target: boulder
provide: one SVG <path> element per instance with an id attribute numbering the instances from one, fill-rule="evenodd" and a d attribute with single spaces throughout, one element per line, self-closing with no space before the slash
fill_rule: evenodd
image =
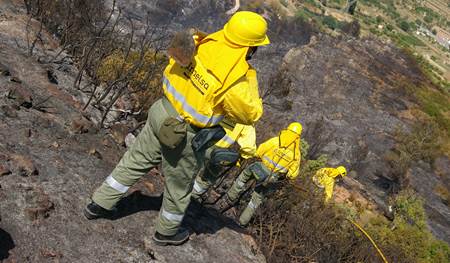
<path id="1" fill-rule="evenodd" d="M 25 177 L 34 175 L 38 175 L 38 170 L 35 166 L 33 162 L 29 157 L 22 155 L 16 154 L 14 154 L 10 156 L 10 161 L 11 167 L 13 171 L 21 176 L 25 176 Z"/>
<path id="2" fill-rule="evenodd" d="M 26 88 L 21 85 L 15 85 L 15 87 L 11 88 L 8 93 L 7 97 L 10 99 L 14 100 L 16 105 L 22 106 L 26 108 L 31 108 L 32 106 L 33 99 L 32 98 L 32 93 Z"/>

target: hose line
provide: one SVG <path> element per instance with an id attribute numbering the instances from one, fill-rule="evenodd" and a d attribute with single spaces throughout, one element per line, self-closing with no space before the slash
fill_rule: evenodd
<path id="1" fill-rule="evenodd" d="M 365 230 L 358 224 L 354 221 L 348 218 L 346 219 L 349 221 L 359 229 L 370 241 L 375 248 L 382 259 L 384 263 L 388 263 L 387 259 L 386 258 L 379 247 L 377 245 L 375 242 Z"/>

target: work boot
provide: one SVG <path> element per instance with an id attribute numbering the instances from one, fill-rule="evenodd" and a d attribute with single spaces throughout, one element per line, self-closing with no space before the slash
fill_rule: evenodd
<path id="1" fill-rule="evenodd" d="M 90 220 L 101 218 L 110 218 L 116 215 L 117 214 L 117 210 L 118 209 L 114 208 L 110 210 L 105 209 L 94 202 L 89 203 L 84 210 L 84 214 L 87 219 Z"/>
<path id="2" fill-rule="evenodd" d="M 171 236 L 163 235 L 157 232 L 154 233 L 153 239 L 155 243 L 156 244 L 161 246 L 172 245 L 177 246 L 182 244 L 188 240 L 190 235 L 188 230 L 183 228 L 180 228 L 176 234 Z"/>

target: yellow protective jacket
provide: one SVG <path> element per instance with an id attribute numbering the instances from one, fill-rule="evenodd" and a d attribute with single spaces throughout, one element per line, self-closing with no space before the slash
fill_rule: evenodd
<path id="1" fill-rule="evenodd" d="M 298 176 L 299 172 L 301 156 L 300 147 L 300 137 L 292 138 L 292 136 L 289 136 L 290 131 L 285 130 L 280 133 L 280 136 L 272 138 L 261 144 L 258 148 L 256 154 L 262 161 L 264 165 L 274 173 L 281 173 L 286 174 L 287 178 L 294 179 Z"/>
<path id="2" fill-rule="evenodd" d="M 185 121 L 199 127 L 210 127 L 218 124 L 225 117 L 237 123 L 252 125 L 261 117 L 263 111 L 261 99 L 259 95 L 256 71 L 250 67 L 245 58 L 249 47 L 235 46 L 226 41 L 222 30 L 202 38 L 198 36 L 193 36 L 196 43 L 196 52 L 189 65 L 185 67 L 181 66 L 171 58 L 168 65 L 164 71 L 163 84 L 164 94 Z"/>
<path id="3" fill-rule="evenodd" d="M 223 127 L 226 132 L 226 134 L 220 141 L 216 143 L 216 146 L 222 148 L 230 148 L 233 144 L 237 142 L 240 147 L 240 154 L 242 158 L 247 159 L 254 157 L 256 152 L 256 135 L 255 128 L 250 125 L 237 124 L 233 126 L 229 124 L 225 120 L 221 122 L 221 126 Z"/>
<path id="4" fill-rule="evenodd" d="M 319 187 L 324 189 L 325 195 L 325 202 L 328 202 L 331 198 L 333 194 L 333 191 L 335 182 L 335 178 L 340 174 L 336 168 L 322 168 L 317 171 L 313 177 L 313 180 L 315 184 Z"/>

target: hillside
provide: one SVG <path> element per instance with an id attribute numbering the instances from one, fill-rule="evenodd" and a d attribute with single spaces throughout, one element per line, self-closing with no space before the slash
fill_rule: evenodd
<path id="1" fill-rule="evenodd" d="M 191 26 L 210 33 L 219 30 L 229 17 L 225 12 L 234 6 L 234 1 L 184 0 L 161 1 L 111 0 L 86 2 L 70 13 L 64 4 L 74 1 L 35 1 L 0 0 L 0 262 L 267 262 L 379 262 L 378 255 L 372 245 L 347 219 L 355 220 L 369 231 L 391 262 L 429 262 L 449 256 L 450 228 L 450 99 L 446 76 L 449 68 L 448 53 L 429 37 L 417 35 L 415 29 L 403 30 L 398 16 L 409 23 L 422 20 L 430 30 L 437 26 L 448 31 L 446 1 L 360 1 L 354 17 L 338 11 L 345 1 L 329 1 L 326 8 L 317 1 L 240 1 L 242 10 L 252 10 L 264 14 L 268 20 L 271 45 L 260 48 L 251 63 L 258 71 L 258 79 L 264 103 L 264 114 L 257 126 L 257 142 L 261 142 L 276 134 L 291 121 L 299 121 L 304 125 L 303 138 L 307 145 L 302 163 L 302 175 L 295 183 L 286 185 L 266 203 L 248 229 L 239 228 L 232 214 L 222 215 L 212 206 L 192 204 L 183 223 L 192 233 L 191 240 L 181 247 L 157 247 L 150 240 L 160 204 L 165 176 L 155 169 L 130 190 L 130 194 L 120 203 L 121 214 L 111 220 L 86 221 L 81 213 L 92 192 L 111 171 L 125 150 L 130 138 L 137 135 L 146 118 L 146 110 L 160 95 L 161 70 L 167 62 L 165 49 L 172 33 Z M 346 165 L 350 175 L 337 185 L 335 202 L 326 206 L 309 190 L 311 173 L 322 166 Z M 383 215 L 389 205 L 394 205 L 396 219 L 390 221 Z"/>
<path id="2" fill-rule="evenodd" d="M 318 17 L 329 16 L 337 20 L 329 19 L 325 20 L 324 27 L 339 28 L 339 22 L 345 22 L 356 20 L 361 24 L 361 34 L 364 36 L 374 35 L 388 42 L 393 42 L 398 46 L 409 49 L 417 56 L 423 57 L 426 61 L 430 77 L 444 86 L 449 90 L 450 74 L 450 48 L 449 44 L 450 36 L 450 19 L 449 21 L 450 7 L 448 1 L 440 0 L 427 1 L 413 0 L 404 0 L 400 1 L 388 0 L 375 1 L 369 0 L 359 0 L 357 6 L 354 16 L 346 14 L 343 10 L 346 5 L 346 0 L 337 0 L 327 1 L 327 7 L 320 4 L 319 1 L 309 0 L 304 1 L 290 1 L 292 5 L 286 5 L 294 15 L 299 15 L 309 17 Z"/>

